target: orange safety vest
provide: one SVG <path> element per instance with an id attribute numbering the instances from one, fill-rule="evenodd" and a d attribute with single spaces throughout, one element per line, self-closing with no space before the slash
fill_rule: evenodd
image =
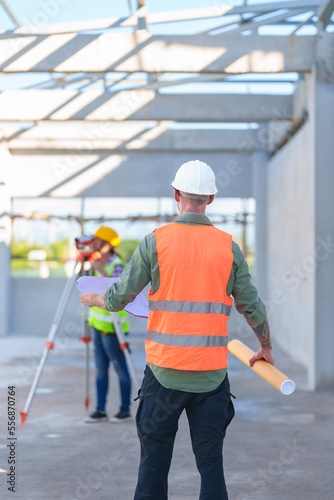
<path id="1" fill-rule="evenodd" d="M 177 223 L 172 223 L 155 230 L 157 252 L 160 275 L 160 286 L 157 292 L 148 296 L 149 304 L 148 329 L 145 344 L 147 362 L 157 366 L 180 370 L 203 371 L 223 369 L 227 367 L 227 342 L 228 338 L 227 321 L 232 307 L 233 299 L 226 294 L 226 288 L 231 273 L 233 261 L 232 244 L 232 236 L 210 225 L 189 225 Z"/>

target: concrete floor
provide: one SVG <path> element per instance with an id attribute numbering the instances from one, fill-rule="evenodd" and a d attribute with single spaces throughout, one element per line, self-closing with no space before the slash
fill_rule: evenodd
<path id="1" fill-rule="evenodd" d="M 0 498 L 22 500 L 31 499 L 56 500 L 132 500 L 135 486 L 139 456 L 139 447 L 134 422 L 119 424 L 102 423 L 93 425 L 83 423 L 84 409 L 84 346 L 78 340 L 59 335 L 56 349 L 49 358 L 23 430 L 17 429 L 16 454 L 17 462 L 15 495 L 7 490 L 8 455 L 7 406 L 7 386 L 16 386 L 16 410 L 23 409 L 46 338 L 14 336 L 0 339 L 0 402 L 1 420 L 0 465 Z M 333 430 L 334 414 L 334 391 L 310 393 L 305 388 L 306 373 L 300 366 L 296 366 L 274 345 L 276 366 L 296 381 L 297 389 L 292 396 L 283 396 L 230 354 L 230 372 L 231 392 L 238 397 L 235 401 L 236 415 L 227 434 L 224 455 L 226 478 L 230 500 L 334 500 L 334 472 L 333 468 L 334 446 Z M 186 419 L 182 417 L 176 441 L 169 482 L 170 500 L 197 500 L 199 491 L 199 480 L 192 453 Z M 145 363 L 143 335 L 132 336 L 133 361 L 140 379 Z M 112 372 L 108 412 L 111 416 L 118 408 L 118 396 L 117 379 Z M 91 363 L 91 410 L 94 405 L 93 363 Z M 245 342 L 255 349 L 256 341 L 251 335 Z"/>

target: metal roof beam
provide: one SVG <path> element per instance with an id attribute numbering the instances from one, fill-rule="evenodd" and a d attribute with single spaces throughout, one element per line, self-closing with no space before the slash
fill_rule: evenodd
<path id="1" fill-rule="evenodd" d="M 10 9 L 5 0 L 0 0 L 0 3 L 12 21 L 16 26 L 18 29 L 21 26 L 18 20 L 11 9 Z"/>
<path id="2" fill-rule="evenodd" d="M 147 7 L 145 1 L 146 0 L 137 0 L 137 6 L 138 6 L 136 14 L 137 20 L 137 24 L 136 29 L 139 30 L 147 30 Z"/>
<path id="3" fill-rule="evenodd" d="M 72 155 L 28 155 L 16 156 L 7 174 L 7 184 L 11 197 L 73 197 L 77 196 L 108 197 L 171 197 L 170 183 L 180 165 L 189 160 L 189 151 L 170 151 L 162 154 L 158 151 L 143 152 L 133 151 L 98 154 L 93 151 L 91 155 L 83 155 L 79 153 Z M 192 150 L 193 156 L 208 163 L 216 173 L 216 182 L 218 189 L 218 196 L 243 197 L 252 197 L 252 173 L 251 156 L 249 152 L 232 153 Z"/>
<path id="4" fill-rule="evenodd" d="M 92 91 L 80 92 L 76 90 L 54 90 L 42 89 L 34 90 L 5 91 L 0 94 L 0 121 L 32 122 L 37 121 L 123 121 L 123 120 L 201 122 L 248 122 L 267 121 L 273 119 L 290 119 L 292 115 L 292 95 L 228 94 L 157 94 L 151 90 L 110 92 Z"/>
<path id="5" fill-rule="evenodd" d="M 65 131 L 57 133 L 57 137 L 42 137 L 41 132 L 33 134 L 38 127 L 17 138 L 15 134 L 9 135 L 9 140 L 3 139 L 7 142 L 10 152 L 14 155 L 31 154 L 35 155 L 46 154 L 78 154 L 107 153 L 136 150 L 141 151 L 158 151 L 162 152 L 175 151 L 198 151 L 253 152 L 258 146 L 257 129 L 241 130 L 213 130 L 201 129 L 197 130 L 187 129 L 168 129 L 161 124 L 149 129 L 137 127 L 137 131 L 131 130 L 127 132 L 123 127 L 121 135 L 114 126 L 114 132 L 98 139 L 88 140 L 89 134 L 94 134 L 94 129 L 81 133 L 77 130 L 74 136 L 67 135 Z"/>
<path id="6" fill-rule="evenodd" d="M 120 72 L 135 72 L 158 73 L 168 72 L 223 73 L 240 74 L 244 73 L 303 72 L 311 71 L 315 60 L 315 50 L 316 42 L 313 36 L 297 36 L 292 45 L 288 36 L 267 36 L 249 35 L 246 40 L 238 34 L 208 35 L 152 35 L 142 30 L 135 35 L 127 33 L 105 33 L 101 35 L 33 35 L 0 35 L 0 72 L 7 73 L 24 72 L 97 73 Z"/>
<path id="7" fill-rule="evenodd" d="M 326 0 L 321 3 L 317 12 L 319 23 L 321 27 L 321 29 L 325 30 L 328 24 L 330 23 L 332 15 L 334 11 L 334 0 Z"/>
<path id="8" fill-rule="evenodd" d="M 290 1 L 284 1 L 260 3 L 252 4 L 248 4 L 241 6 L 234 7 L 229 11 L 229 15 L 241 14 L 252 13 L 265 13 L 277 11 L 283 9 L 293 10 L 296 9 L 303 9 L 304 11 L 309 10 L 313 8 L 317 8 L 320 4 L 322 0 L 292 0 Z"/>
<path id="9" fill-rule="evenodd" d="M 303 27 L 311 24 L 310 22 L 313 17 L 314 17 L 314 13 L 312 13 L 306 20 L 298 24 L 294 30 L 290 33 L 290 36 L 295 34 L 297 32 Z"/>
<path id="10" fill-rule="evenodd" d="M 280 12 L 274 15 L 274 14 L 269 17 L 259 20 L 253 20 L 258 18 L 258 16 L 249 20 L 248 19 L 244 21 L 239 21 L 239 26 L 234 28 L 229 31 L 236 33 L 242 32 L 246 30 L 252 30 L 256 29 L 261 26 L 275 23 L 279 23 L 284 20 L 288 17 L 291 17 L 305 12 L 305 9 L 296 9 L 288 12 Z M 208 32 L 212 32 L 225 27 L 223 24 L 222 26 Z"/>

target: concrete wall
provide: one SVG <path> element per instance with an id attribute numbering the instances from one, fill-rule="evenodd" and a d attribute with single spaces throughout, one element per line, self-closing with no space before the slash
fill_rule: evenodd
<path id="1" fill-rule="evenodd" d="M 11 311 L 9 325 L 9 332 L 29 335 L 38 334 L 47 336 L 51 325 L 66 282 L 66 278 L 51 278 L 47 279 L 33 278 L 11 278 Z M 77 337 L 81 336 L 81 327 L 82 311 L 81 304 L 79 300 L 79 292 L 76 286 L 74 286 L 62 319 L 58 335 L 68 335 L 73 337 Z M 146 331 L 146 320 L 141 318 L 136 318 L 130 315 L 131 333 L 142 333 Z"/>
<path id="2" fill-rule="evenodd" d="M 314 255 L 314 147 L 312 122 L 308 122 L 290 141 L 286 146 L 275 155 L 268 165 L 268 225 L 267 229 L 268 239 L 268 285 L 266 302 L 272 334 L 276 341 L 298 361 L 309 367 L 312 362 L 314 336 L 315 308 L 314 298 L 315 282 L 314 272 L 308 271 L 308 259 Z"/>
<path id="3" fill-rule="evenodd" d="M 334 338 L 332 334 L 334 319 L 333 297 L 334 265 L 334 172 L 333 168 L 334 148 L 334 85 L 318 66 L 312 75 L 308 75 L 306 80 L 308 121 L 302 128 L 268 163 L 268 295 L 267 300 L 273 337 L 298 361 L 304 364 L 308 369 L 308 384 L 310 389 L 334 387 Z"/>
<path id="4" fill-rule="evenodd" d="M 260 150 L 253 153 L 252 161 L 253 185 L 252 189 L 256 204 L 255 233 L 255 257 L 253 278 L 259 294 L 262 299 L 267 296 L 268 284 L 267 255 L 268 254 L 267 245 L 268 236 L 267 231 L 268 212 L 267 207 L 268 203 L 267 196 L 267 181 L 268 159 L 269 155 L 266 151 Z"/>
<path id="5" fill-rule="evenodd" d="M 315 222 L 316 242 L 315 265 L 316 269 L 315 298 L 316 305 L 314 362 L 315 370 L 312 375 L 315 385 L 325 388 L 334 388 L 334 337 L 333 333 L 334 317 L 334 294 L 333 290 L 334 276 L 334 38 L 332 42 L 329 61 L 331 66 L 320 60 L 316 69 L 315 105 L 317 113 L 315 135 L 316 142 L 315 161 L 316 168 L 315 191 L 316 200 L 315 209 Z"/>
<path id="6" fill-rule="evenodd" d="M 66 283 L 66 279 L 60 278 L 51 278 L 47 279 L 33 278 L 11 278 L 11 310 L 9 326 L 9 333 L 29 335 L 34 335 L 38 334 L 47 336 L 50 328 L 59 302 Z M 77 337 L 81 336 L 81 327 L 82 311 L 80 302 L 78 297 L 79 293 L 76 287 L 74 287 L 69 300 L 57 335 L 62 336 L 66 336 Z M 248 329 L 251 335 L 253 333 L 243 318 L 233 310 L 229 323 L 229 329 L 232 334 L 237 333 L 244 328 Z M 147 324 L 147 320 L 130 315 L 130 333 L 133 334 L 146 332 Z M 148 295 L 149 289 L 149 285 L 144 290 L 144 294 Z"/>

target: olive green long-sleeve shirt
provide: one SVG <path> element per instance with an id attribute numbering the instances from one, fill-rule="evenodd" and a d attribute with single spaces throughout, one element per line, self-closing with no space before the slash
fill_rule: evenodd
<path id="1" fill-rule="evenodd" d="M 152 293 L 156 292 L 160 285 L 160 277 L 156 246 L 155 234 L 151 233 L 143 239 L 134 253 L 130 262 L 121 276 L 119 281 L 110 287 L 105 293 L 104 298 L 106 309 L 114 312 L 123 309 L 128 303 L 133 301 L 136 296 L 151 281 Z M 243 314 L 250 325 L 255 326 L 264 322 L 266 318 L 266 309 L 257 292 L 256 288 L 252 285 L 249 270 L 243 254 L 238 245 L 232 241 L 233 262 L 231 274 L 227 286 L 226 292 L 228 296 L 233 296 L 235 305 L 239 313 Z M 207 371 L 183 371 L 149 365 L 158 381 L 166 388 L 191 392 L 206 392 L 216 389 L 224 379 L 227 369 Z M 187 212 L 177 217 L 175 223 L 197 225 L 213 225 L 208 217 L 202 214 Z"/>

